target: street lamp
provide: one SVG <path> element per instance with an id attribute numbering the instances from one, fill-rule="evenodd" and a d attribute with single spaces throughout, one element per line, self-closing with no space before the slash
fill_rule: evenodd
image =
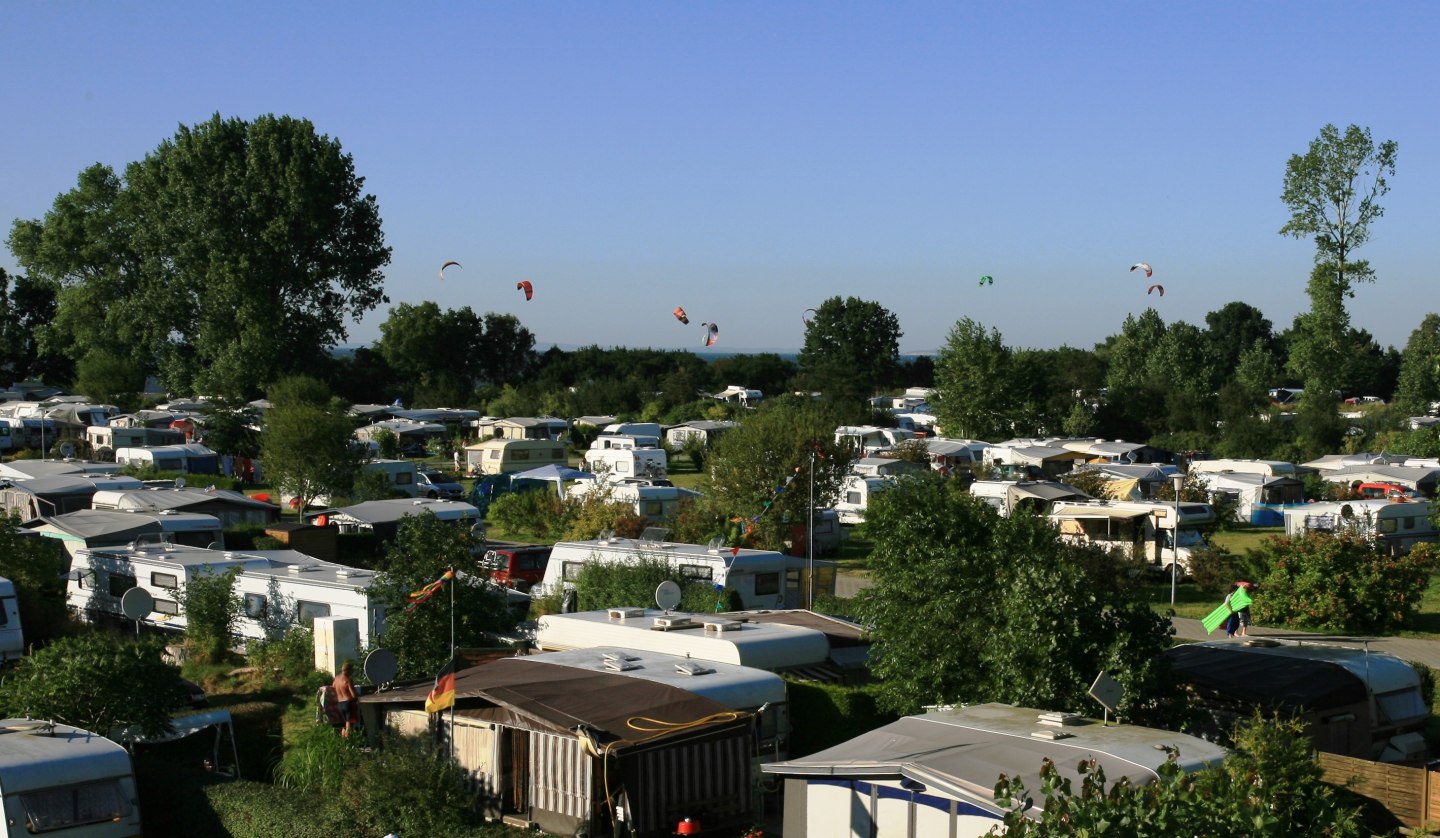
<path id="1" fill-rule="evenodd" d="M 813 610 L 814 580 L 814 511 L 815 507 L 814 496 L 814 470 L 816 453 L 812 445 L 809 460 L 809 497 L 806 550 L 807 562 L 808 594 L 807 609 Z"/>
<path id="2" fill-rule="evenodd" d="M 1171 602 L 1172 610 L 1176 602 L 1176 586 L 1178 574 L 1179 554 L 1180 508 L 1181 491 L 1184 480 L 1184 474 L 1178 473 L 1171 477 L 1174 493 L 1174 519 L 1172 523 L 1172 546 L 1173 550 L 1172 569 Z"/>

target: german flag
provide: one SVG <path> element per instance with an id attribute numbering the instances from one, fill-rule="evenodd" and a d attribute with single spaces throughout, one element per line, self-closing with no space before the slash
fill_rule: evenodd
<path id="1" fill-rule="evenodd" d="M 454 705 L 456 662 L 454 656 L 436 677 L 435 685 L 427 697 L 425 707 L 427 714 L 438 713 Z"/>

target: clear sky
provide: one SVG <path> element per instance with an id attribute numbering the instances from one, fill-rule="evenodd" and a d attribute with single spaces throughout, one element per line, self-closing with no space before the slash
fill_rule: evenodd
<path id="1" fill-rule="evenodd" d="M 122 169 L 186 125 L 210 118 L 292 114 L 340 141 L 378 202 L 393 260 L 386 270 L 389 300 L 517 314 L 540 344 L 700 348 L 702 320 L 720 325 L 719 351 L 796 351 L 803 339 L 802 311 L 836 294 L 878 301 L 900 318 L 903 352 L 933 353 L 961 316 L 998 329 L 1009 346 L 1089 346 L 1120 330 L 1124 317 L 1153 305 L 1165 320 L 1194 322 L 1233 299 L 1253 303 L 1281 329 L 1302 309 L 1314 245 L 1277 235 L 1288 214 L 1279 199 L 1285 164 L 1327 124 L 1358 124 L 1399 143 L 1397 174 L 1364 249 L 1379 277 L 1350 303 L 1354 323 L 1401 347 L 1426 312 L 1439 310 L 1437 204 L 1440 200 L 1440 3 L 1428 2 L 583 2 L 2 2 L 0 10 L 0 222 L 42 216 L 94 161 Z M 351 327 L 350 344 L 375 341 L 388 305 Z M 1163 299 L 1129 265 L 1151 262 Z M 521 278 L 534 282 L 532 303 L 513 289 Z M 668 314 L 678 304 L 692 316 L 687 328 Z M 17 270 L 15 258 L 0 247 L 0 267 Z M 441 262 L 462 262 L 439 280 Z"/>

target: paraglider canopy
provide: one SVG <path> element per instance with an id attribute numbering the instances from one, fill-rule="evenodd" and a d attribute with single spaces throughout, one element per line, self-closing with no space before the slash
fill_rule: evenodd
<path id="1" fill-rule="evenodd" d="M 524 292 L 526 300 L 529 301 L 533 298 L 533 284 L 528 280 L 523 280 L 518 282 L 516 288 Z"/>
<path id="2" fill-rule="evenodd" d="M 464 267 L 457 261 L 451 260 L 443 263 L 439 271 L 439 278 L 443 281 L 445 277 L 445 271 L 449 266 Z"/>
<path id="3" fill-rule="evenodd" d="M 683 324 L 689 324 L 689 318 L 683 307 L 677 307 L 673 313 L 674 317 Z"/>
<path id="4" fill-rule="evenodd" d="M 1158 289 L 1161 297 L 1163 297 L 1165 293 L 1164 287 L 1159 284 L 1151 285 L 1147 291 L 1147 295 L 1148 295 L 1154 292 Z"/>
<path id="5" fill-rule="evenodd" d="M 1148 263 L 1142 262 L 1137 262 L 1129 268 L 1130 272 L 1133 272 L 1137 269 L 1143 269 L 1146 277 L 1148 278 L 1152 277 L 1153 272 L 1151 267 Z"/>

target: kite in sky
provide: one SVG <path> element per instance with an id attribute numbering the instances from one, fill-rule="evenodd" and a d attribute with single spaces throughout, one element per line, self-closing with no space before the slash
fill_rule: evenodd
<path id="1" fill-rule="evenodd" d="M 982 287 L 988 285 L 993 285 L 994 280 L 992 275 L 985 275 L 980 277 L 978 285 Z"/>
<path id="2" fill-rule="evenodd" d="M 673 313 L 674 317 L 682 323 L 688 325 L 690 321 L 686 312 L 682 307 L 677 307 Z"/>
<path id="3" fill-rule="evenodd" d="M 1134 272 L 1138 268 L 1143 269 L 1146 277 L 1151 279 L 1153 272 L 1151 267 L 1148 263 L 1142 262 L 1137 262 L 1129 268 L 1130 272 Z"/>
<path id="4" fill-rule="evenodd" d="M 713 323 L 702 323 L 702 328 L 705 329 L 705 337 L 704 346 L 708 347 L 714 345 L 718 340 L 719 329 L 717 325 Z"/>
<path id="5" fill-rule="evenodd" d="M 811 308 L 805 310 L 802 313 L 802 322 L 808 326 L 812 321 L 811 313 L 818 316 L 818 310 Z"/>
<path id="6" fill-rule="evenodd" d="M 533 284 L 528 280 L 522 280 L 516 284 L 516 289 L 524 291 L 525 299 L 529 302 L 533 297 Z"/>
<path id="7" fill-rule="evenodd" d="M 443 281 L 445 277 L 444 271 L 450 266 L 463 267 L 458 261 L 446 261 L 441 267 L 439 273 L 439 278 Z"/>
<path id="8" fill-rule="evenodd" d="M 1165 293 L 1164 287 L 1159 284 L 1151 285 L 1147 291 L 1147 295 L 1153 293 L 1158 289 L 1161 297 L 1163 297 Z"/>

